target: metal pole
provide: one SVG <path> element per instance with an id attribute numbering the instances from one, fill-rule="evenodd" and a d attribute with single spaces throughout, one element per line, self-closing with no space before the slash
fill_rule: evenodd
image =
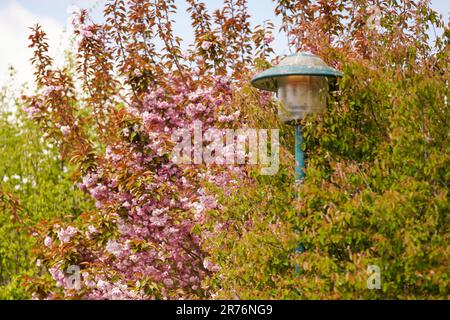
<path id="1" fill-rule="evenodd" d="M 304 153 L 301 148 L 301 145 L 304 143 L 301 131 L 301 125 L 296 125 L 295 128 L 295 183 L 296 187 L 302 182 L 305 176 L 304 167 L 305 169 L 305 160 Z"/>
<path id="2" fill-rule="evenodd" d="M 305 177 L 305 170 L 304 172 L 305 164 L 305 156 L 301 146 L 304 142 L 301 131 L 301 126 L 296 124 L 295 129 L 295 188 L 297 189 L 304 179 Z M 304 246 L 300 243 L 295 251 L 296 254 L 300 254 L 305 251 Z M 297 275 L 301 272 L 300 265 L 299 267 L 296 262 L 295 267 L 295 271 Z M 298 195 L 296 191 L 295 196 L 298 199 Z"/>

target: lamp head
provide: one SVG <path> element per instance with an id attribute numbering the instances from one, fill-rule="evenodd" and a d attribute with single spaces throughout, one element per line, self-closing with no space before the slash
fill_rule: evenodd
<path id="1" fill-rule="evenodd" d="M 308 53 L 298 53 L 286 57 L 276 66 L 262 72 L 251 80 L 252 85 L 258 89 L 276 92 L 278 97 L 283 103 L 283 107 L 279 109 L 279 115 L 282 121 L 288 122 L 294 120 L 302 119 L 308 114 L 322 112 L 326 106 L 326 100 L 329 89 L 329 83 L 335 81 L 337 77 L 342 77 L 341 73 L 335 69 L 328 66 L 324 61 L 314 54 Z"/>

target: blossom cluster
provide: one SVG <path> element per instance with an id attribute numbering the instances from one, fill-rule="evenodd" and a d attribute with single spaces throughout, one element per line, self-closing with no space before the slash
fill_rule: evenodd
<path id="1" fill-rule="evenodd" d="M 217 173 L 200 166 L 195 168 L 178 166 L 169 159 L 172 144 L 171 135 L 178 128 L 189 128 L 194 120 L 202 120 L 205 130 L 220 122 L 233 120 L 239 116 L 238 112 L 230 112 L 231 88 L 227 78 L 222 76 L 212 76 L 206 81 L 198 82 L 191 80 L 187 82 L 179 77 L 174 77 L 169 80 L 172 86 L 165 88 L 159 87 L 149 91 L 145 96 L 142 106 L 131 106 L 126 109 L 126 115 L 134 122 L 121 129 L 122 139 L 106 146 L 105 154 L 97 167 L 86 174 L 78 184 L 79 188 L 89 194 L 95 201 L 95 205 L 105 218 L 102 223 L 92 218 L 80 227 L 55 225 L 44 240 L 44 245 L 59 252 L 49 263 L 51 267 L 50 272 L 58 287 L 62 287 L 67 297 L 74 293 L 64 280 L 64 270 L 57 266 L 67 265 L 68 253 L 77 252 L 77 265 L 83 265 L 84 279 L 90 274 L 90 279 L 83 282 L 83 296 L 90 299 L 175 297 L 179 295 L 200 294 L 205 290 L 201 282 L 209 273 L 219 271 L 219 267 L 213 264 L 202 247 L 203 240 L 202 235 L 195 234 L 193 230 L 196 225 L 206 223 L 207 211 L 219 208 L 214 194 L 209 194 L 201 184 L 206 181 L 223 186 L 230 183 L 230 178 L 225 172 Z M 158 283 L 158 293 L 146 293 L 145 283 Z M 140 136 L 139 141 L 132 140 L 131 136 Z M 135 278 L 146 280 L 137 284 Z M 189 75 L 190 79 L 196 78 L 194 73 Z M 104 236 L 112 229 L 112 235 Z M 135 182 L 129 185 L 130 178 Z"/>
<path id="2" fill-rule="evenodd" d="M 93 28 L 92 25 L 88 24 L 86 20 L 87 14 L 86 10 L 78 10 L 72 13 L 71 25 L 74 30 L 75 34 L 79 34 L 80 35 L 84 38 L 90 38 L 94 37 L 94 33 L 92 32 Z"/>

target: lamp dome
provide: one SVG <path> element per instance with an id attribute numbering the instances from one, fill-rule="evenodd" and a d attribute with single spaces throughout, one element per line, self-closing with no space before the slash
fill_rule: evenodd
<path id="1" fill-rule="evenodd" d="M 252 79 L 251 84 L 259 89 L 277 92 L 277 96 L 283 103 L 278 112 L 280 119 L 285 122 L 304 118 L 307 114 L 314 113 L 320 113 L 325 109 L 328 90 L 328 79 L 335 79 L 342 76 L 339 71 L 327 65 L 322 59 L 315 55 L 310 53 L 298 53 L 285 58 L 276 66 L 264 71 Z"/>

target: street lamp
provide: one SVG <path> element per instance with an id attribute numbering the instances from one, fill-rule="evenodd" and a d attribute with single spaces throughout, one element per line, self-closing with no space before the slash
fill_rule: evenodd
<path id="1" fill-rule="evenodd" d="M 314 54 L 301 52 L 286 57 L 276 66 L 262 72 L 251 80 L 251 84 L 258 89 L 276 92 L 279 100 L 281 100 L 282 104 L 278 111 L 278 115 L 283 122 L 295 124 L 295 185 L 300 184 L 305 175 L 304 169 L 305 167 L 304 154 L 301 148 L 303 141 L 300 125 L 297 120 L 303 119 L 307 114 L 320 113 L 324 111 L 326 107 L 329 84 L 334 84 L 337 77 L 342 77 L 342 74 L 337 70 L 328 66 L 323 60 Z M 295 250 L 297 254 L 301 254 L 305 249 L 301 242 Z M 300 274 L 300 268 L 296 263 L 295 268 L 297 274 Z"/>
<path id="2" fill-rule="evenodd" d="M 303 142 L 301 131 L 301 127 L 296 120 L 302 120 L 307 114 L 320 113 L 326 108 L 327 98 L 330 83 L 334 83 L 337 77 L 342 77 L 342 74 L 337 70 L 329 66 L 320 58 L 314 54 L 301 52 L 288 56 L 281 60 L 279 64 L 260 73 L 251 80 L 251 84 L 258 89 L 276 92 L 278 99 L 282 102 L 282 106 L 278 109 L 278 115 L 283 122 L 295 124 L 295 180 L 296 184 L 300 183 L 303 179 L 305 175 L 304 170 L 305 165 L 303 152 L 300 147 Z"/>

